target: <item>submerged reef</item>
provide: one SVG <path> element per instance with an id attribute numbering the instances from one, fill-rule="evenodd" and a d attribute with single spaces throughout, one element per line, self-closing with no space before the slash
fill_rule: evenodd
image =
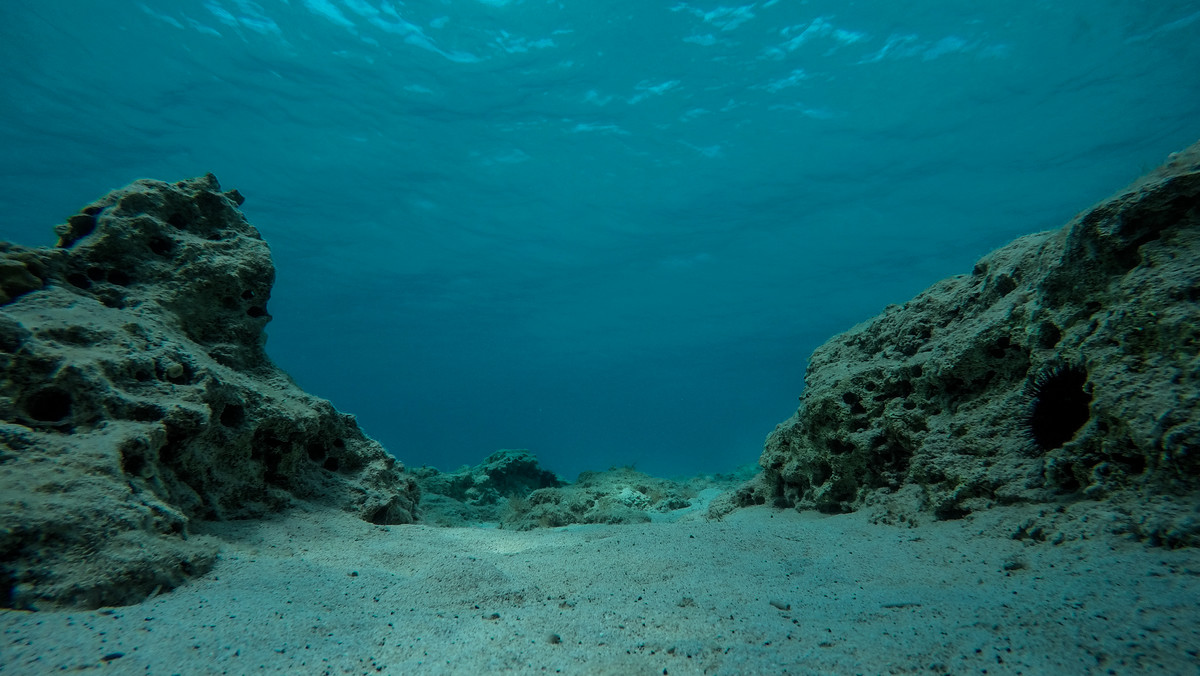
<path id="1" fill-rule="evenodd" d="M 421 467 L 411 469 L 422 490 L 422 520 L 435 525 L 455 526 L 498 521 L 510 500 L 523 498 L 537 489 L 563 486 L 567 484 L 553 473 L 541 467 L 535 455 L 526 449 L 501 449 L 490 455 L 480 465 L 464 466 L 453 472 L 443 472 L 431 467 Z"/>
<path id="2" fill-rule="evenodd" d="M 509 501 L 500 521 L 501 528 L 513 530 L 559 527 L 575 524 L 621 524 L 644 523 L 652 520 L 651 514 L 661 514 L 689 508 L 699 492 L 691 485 L 650 476 L 629 467 L 611 469 L 604 472 L 583 472 L 572 485 L 543 488 Z"/>
<path id="3" fill-rule="evenodd" d="M 953 519 L 996 505 L 1046 503 L 1064 509 L 1073 504 L 1098 500 L 1111 507 L 1109 529 L 1168 546 L 1200 545 L 1200 218 L 1200 146 L 1171 155 L 1167 163 L 1057 230 L 1022 237 L 979 260 L 972 272 L 940 281 L 907 303 L 887 307 L 882 314 L 831 339 L 811 354 L 799 410 L 769 435 L 760 459 L 761 476 L 712 506 L 717 514 L 742 505 L 764 503 L 842 513 L 872 506 L 884 520 Z"/>
<path id="4" fill-rule="evenodd" d="M 0 242 L 0 597 L 0 607 L 35 608 L 68 605 L 91 607 L 132 603 L 208 570 L 216 557 L 217 541 L 192 535 L 192 521 L 257 518 L 301 499 L 346 509 L 375 524 L 411 523 L 419 494 L 415 480 L 378 443 L 365 436 L 352 416 L 337 412 L 328 401 L 306 394 L 266 357 L 264 330 L 274 271 L 267 245 L 238 209 L 243 200 L 236 191 L 222 192 L 215 177 L 209 175 L 173 184 L 142 180 L 104 196 L 58 227 L 58 247 L 34 249 Z"/>
<path id="5" fill-rule="evenodd" d="M 482 463 L 450 472 L 424 467 L 412 469 L 422 489 L 421 519 L 428 524 L 443 526 L 494 525 L 507 530 L 529 530 L 581 524 L 620 524 L 643 523 L 655 520 L 675 520 L 694 511 L 703 512 L 711 499 L 745 481 L 753 472 L 743 471 L 733 474 L 704 475 L 678 480 L 653 477 L 629 467 L 582 472 L 573 483 L 565 481 L 540 466 L 536 457 L 529 450 L 499 450 Z"/>

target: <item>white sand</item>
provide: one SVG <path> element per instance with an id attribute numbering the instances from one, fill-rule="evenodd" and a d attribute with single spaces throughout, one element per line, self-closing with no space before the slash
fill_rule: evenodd
<path id="1" fill-rule="evenodd" d="M 997 525 L 1020 514 L 992 509 L 987 516 L 914 528 L 871 525 L 864 515 L 830 516 L 753 507 L 711 524 L 694 513 L 678 522 L 627 526 L 589 526 L 529 532 L 408 526 L 379 527 L 336 512 L 301 507 L 271 521 L 221 524 L 218 532 L 231 540 L 212 575 L 136 606 L 88 612 L 1 613 L 0 673 L 39 674 L 76 671 L 133 674 L 481 674 L 494 672 L 592 674 L 1192 674 L 1200 671 L 1200 552 L 1154 549 L 1122 541 L 1026 544 L 1003 535 L 1013 529 Z"/>

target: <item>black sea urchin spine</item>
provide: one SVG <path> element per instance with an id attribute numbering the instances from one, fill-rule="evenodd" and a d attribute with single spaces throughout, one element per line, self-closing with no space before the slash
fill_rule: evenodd
<path id="1" fill-rule="evenodd" d="M 1043 453 L 1061 447 L 1073 438 L 1090 417 L 1091 394 L 1086 391 L 1087 373 L 1082 367 L 1059 365 L 1041 371 L 1027 387 L 1027 405 L 1023 422 L 1033 449 Z"/>

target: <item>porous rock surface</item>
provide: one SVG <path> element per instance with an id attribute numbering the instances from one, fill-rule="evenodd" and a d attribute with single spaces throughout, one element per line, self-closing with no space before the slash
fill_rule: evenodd
<path id="1" fill-rule="evenodd" d="M 908 302 L 832 338 L 811 355 L 799 410 L 769 435 L 760 459 L 762 475 L 713 508 L 717 515 L 735 505 L 764 502 L 840 513 L 872 505 L 888 518 L 958 518 L 992 505 L 1050 503 L 1060 507 L 1087 502 L 1109 505 L 1112 530 L 1169 546 L 1200 544 L 1200 303 L 1200 146 L 1171 155 L 1166 164 L 1057 230 L 1023 237 L 981 259 L 970 274 L 944 279 Z"/>
<path id="2" fill-rule="evenodd" d="M 206 571 L 215 559 L 216 541 L 190 535 L 190 521 L 256 518 L 300 499 L 347 509 L 374 523 L 392 524 L 412 522 L 419 493 L 415 482 L 383 448 L 324 400 L 306 394 L 266 357 L 264 329 L 274 270 L 266 243 L 240 213 L 241 195 L 223 191 L 212 175 L 173 184 L 144 180 L 108 194 L 59 226 L 57 248 L 28 248 L 0 242 L 0 608 L 130 604 Z"/>

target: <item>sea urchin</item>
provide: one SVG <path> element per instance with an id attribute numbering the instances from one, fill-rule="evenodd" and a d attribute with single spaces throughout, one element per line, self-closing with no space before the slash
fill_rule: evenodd
<path id="1" fill-rule="evenodd" d="M 1038 451 L 1044 452 L 1059 448 L 1072 439 L 1090 417 L 1090 404 L 1092 397 L 1085 389 L 1087 374 L 1083 367 L 1058 365 L 1041 371 L 1027 388 L 1028 406 L 1024 421 L 1032 444 Z"/>

